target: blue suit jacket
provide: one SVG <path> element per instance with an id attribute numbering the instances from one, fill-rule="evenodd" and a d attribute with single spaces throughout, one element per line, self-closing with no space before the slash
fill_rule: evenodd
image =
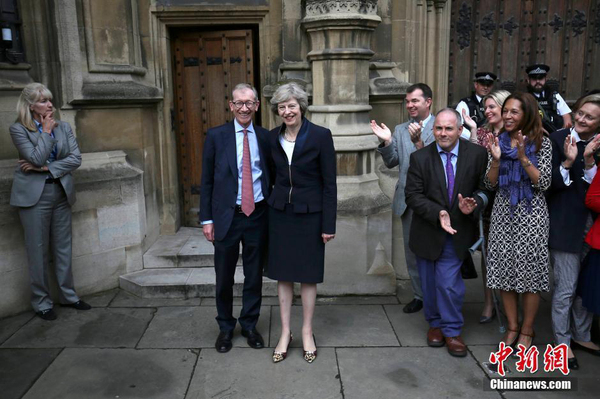
<path id="1" fill-rule="evenodd" d="M 226 235 L 231 225 L 234 213 L 238 191 L 238 173 L 234 121 L 208 130 L 204 145 L 202 167 L 202 172 L 199 215 L 200 221 L 213 220 L 215 239 L 222 240 Z M 266 137 L 269 131 L 259 126 L 254 125 L 260 156 L 261 166 L 263 172 L 261 178 L 263 197 L 267 199 L 270 192 L 269 162 L 266 158 L 270 152 L 267 150 Z"/>

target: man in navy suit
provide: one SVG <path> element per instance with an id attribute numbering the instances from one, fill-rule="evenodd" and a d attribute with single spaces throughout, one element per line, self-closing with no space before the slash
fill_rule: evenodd
<path id="1" fill-rule="evenodd" d="M 270 182 L 266 158 L 268 154 L 266 143 L 267 130 L 252 124 L 252 117 L 260 106 L 256 89 L 242 82 L 234 88 L 229 106 L 234 116 L 234 121 L 208 130 L 203 153 L 200 210 L 200 219 L 206 239 L 213 243 L 215 250 L 216 296 L 217 316 L 220 332 L 215 344 L 217 351 L 223 353 L 231 349 L 234 329 L 237 321 L 232 315 L 234 276 L 239 255 L 239 246 L 241 241 L 244 277 L 243 305 L 239 319 L 243 335 L 251 347 L 258 349 L 264 347 L 264 340 L 256 328 L 260 312 L 263 268 L 266 258 L 267 233 L 268 229 L 266 199 L 269 193 Z"/>

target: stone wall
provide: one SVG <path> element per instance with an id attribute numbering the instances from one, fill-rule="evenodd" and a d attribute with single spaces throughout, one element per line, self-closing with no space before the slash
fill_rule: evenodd
<path id="1" fill-rule="evenodd" d="M 143 192 L 143 172 L 126 161 L 126 155 L 122 150 L 109 152 L 84 153 L 81 167 L 74 173 L 77 201 L 72 208 L 73 256 L 73 271 L 76 289 L 79 295 L 89 294 L 117 287 L 119 275 L 142 269 L 143 242 L 147 233 L 144 190 Z M 0 276 L 0 290 L 2 297 L 0 304 L 0 318 L 30 309 L 30 295 L 28 269 L 22 229 L 17 209 L 8 205 L 14 170 L 17 160 L 0 160 L 0 254 Z M 53 288 L 57 284 L 51 276 Z"/>

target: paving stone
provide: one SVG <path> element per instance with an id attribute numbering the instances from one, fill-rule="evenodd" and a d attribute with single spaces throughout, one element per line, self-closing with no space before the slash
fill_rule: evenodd
<path id="1" fill-rule="evenodd" d="M 97 349 L 65 349 L 28 392 L 23 399 L 92 399 L 123 398 L 168 399 L 184 398 L 185 394 L 198 355 L 186 350 L 144 350 L 122 349 Z"/>
<path id="2" fill-rule="evenodd" d="M 0 377 L 1 397 L 4 399 L 18 399 L 22 397 L 60 352 L 60 349 L 0 349 Z"/>
<path id="3" fill-rule="evenodd" d="M 271 351 L 258 351 L 248 348 L 233 348 L 229 353 L 221 354 L 212 349 L 203 349 L 200 354 L 193 378 L 187 394 L 186 399 L 216 398 L 239 399 L 255 398 L 266 399 L 295 398 L 312 398 L 327 399 L 342 398 L 337 368 L 335 352 L 333 348 L 319 348 L 317 359 L 311 365 L 304 361 L 300 350 L 292 350 L 285 361 L 276 364 L 271 361 Z"/>
<path id="4" fill-rule="evenodd" d="M 201 302 L 201 298 L 177 299 L 149 298 L 142 298 L 125 291 L 120 291 L 110 305 L 111 308 L 120 307 L 130 307 L 134 308 L 141 307 L 159 307 L 182 306 L 199 306 Z"/>
<path id="5" fill-rule="evenodd" d="M 264 306 L 275 306 L 279 305 L 278 297 L 274 296 L 265 296 L 265 294 L 263 291 L 262 304 Z M 216 300 L 213 296 L 212 298 L 202 298 L 201 306 L 216 306 Z M 233 297 L 233 305 L 237 305 L 242 306 L 242 297 Z"/>
<path id="6" fill-rule="evenodd" d="M 2 345 L 3 348 L 50 348 L 73 347 L 134 347 L 142 335 L 154 313 L 154 309 L 122 309 L 98 308 L 85 311 L 80 311 L 60 307 L 55 310 L 59 318 L 54 321 L 45 321 L 37 317 L 23 327 Z"/>
<path id="7" fill-rule="evenodd" d="M 18 315 L 2 319 L 0 319 L 0 344 L 6 340 L 28 322 L 34 318 L 35 316 L 33 312 L 26 312 Z"/>
<path id="8" fill-rule="evenodd" d="M 90 295 L 85 296 L 80 298 L 89 304 L 93 307 L 97 308 L 98 307 L 107 307 L 110 303 L 120 291 L 118 288 Z"/>
<path id="9" fill-rule="evenodd" d="M 214 267 L 214 246 L 203 237 L 197 236 L 191 236 L 185 244 L 180 250 L 177 255 L 177 267 Z M 241 256 L 239 256 L 237 264 L 242 266 L 242 261 Z M 241 245 L 240 247 L 240 253 L 241 255 Z"/>
<path id="10" fill-rule="evenodd" d="M 215 319 L 217 314 L 216 307 L 167 307 L 159 309 L 147 329 L 137 348 L 213 348 L 220 329 Z M 262 307 L 257 329 L 263 336 L 266 346 L 269 341 L 269 307 Z M 233 346 L 238 347 L 248 347 L 246 340 L 240 333 L 240 327 L 238 322 L 234 335 Z M 233 312 L 234 318 L 240 314 L 241 306 L 233 306 Z M 267 350 L 262 350 L 263 355 L 267 356 Z"/>
<path id="11" fill-rule="evenodd" d="M 382 306 L 376 305 L 324 305 L 316 307 L 313 322 L 313 330 L 319 347 L 368 346 L 400 346 Z M 292 306 L 291 319 L 291 330 L 299 338 L 292 341 L 291 347 L 298 347 L 302 345 L 301 335 L 302 319 L 302 306 Z M 269 345 L 276 346 L 281 329 L 278 305 L 272 308 L 272 325 L 271 329 L 275 339 Z"/>
<path id="12" fill-rule="evenodd" d="M 396 306 L 386 304 L 385 309 L 397 335 L 398 335 L 402 346 L 426 346 L 426 334 L 429 326 L 424 317 L 423 311 L 410 314 L 406 314 L 402 312 L 402 305 Z M 503 335 L 499 330 L 499 325 L 496 317 L 491 323 L 481 325 L 478 322 L 482 308 L 482 303 L 464 303 L 463 308 L 463 313 L 465 324 L 461 335 L 467 345 L 483 345 L 496 344 L 501 340 Z M 551 319 L 550 310 L 551 304 L 546 302 L 541 302 L 534 326 L 536 333 L 536 342 L 545 343 L 549 343 L 553 341 L 552 334 Z M 507 326 L 506 318 L 503 315 L 504 326 Z"/>
<path id="13" fill-rule="evenodd" d="M 402 346 L 426 346 L 426 335 L 428 328 L 428 323 L 426 322 L 422 311 L 409 314 L 404 313 L 403 310 L 404 305 L 385 305 L 384 307 L 385 311 Z"/>
<path id="14" fill-rule="evenodd" d="M 568 377 L 577 379 L 577 390 L 565 391 L 504 391 L 503 396 L 510 399 L 525 398 L 530 399 L 541 398 L 539 399 L 547 398 L 584 397 L 593 398 L 597 397 L 597 392 L 600 381 L 600 376 L 597 371 L 600 367 L 600 358 L 587 353 L 578 351 L 576 354 L 580 366 L 579 370 L 571 371 Z M 561 372 L 556 370 L 550 373 L 543 372 L 544 363 L 543 354 L 546 348 L 544 344 L 538 344 L 537 347 L 540 352 L 538 359 L 538 369 L 537 373 L 533 374 L 528 370 L 523 373 L 516 371 L 516 359 L 509 358 L 505 362 L 506 378 L 546 378 L 551 377 L 566 378 Z M 470 348 L 474 357 L 483 365 L 483 369 L 487 371 L 490 378 L 501 378 L 497 373 L 489 372 L 488 366 L 490 353 L 497 350 L 497 346 L 479 346 Z"/>
<path id="15" fill-rule="evenodd" d="M 398 304 L 400 300 L 395 296 L 349 296 L 327 297 L 318 296 L 316 303 L 318 305 L 377 305 Z M 301 305 L 301 297 L 294 297 L 294 304 Z"/>
<path id="16" fill-rule="evenodd" d="M 340 348 L 336 350 L 345 399 L 386 398 L 501 398 L 497 392 L 483 392 L 483 383 L 485 375 L 471 355 L 464 358 L 451 357 L 445 348 L 428 348 Z"/>

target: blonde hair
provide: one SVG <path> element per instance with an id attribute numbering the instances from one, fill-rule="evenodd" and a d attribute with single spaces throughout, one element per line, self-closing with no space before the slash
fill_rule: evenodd
<path id="1" fill-rule="evenodd" d="M 21 94 L 18 100 L 16 110 L 18 115 L 16 121 L 16 122 L 21 124 L 29 130 L 34 131 L 38 129 L 34 121 L 31 109 L 31 106 L 43 98 L 50 100 L 53 98 L 52 94 L 46 86 L 40 83 L 31 83 L 26 85 Z"/>
<path id="2" fill-rule="evenodd" d="M 509 92 L 505 90 L 496 90 L 485 96 L 482 100 L 482 103 L 485 107 L 485 102 L 489 99 L 491 99 L 498 105 L 501 110 L 506 99 L 510 96 L 510 92 Z M 487 122 L 484 127 L 484 128 L 489 130 L 493 130 L 489 123 L 490 122 Z"/>

